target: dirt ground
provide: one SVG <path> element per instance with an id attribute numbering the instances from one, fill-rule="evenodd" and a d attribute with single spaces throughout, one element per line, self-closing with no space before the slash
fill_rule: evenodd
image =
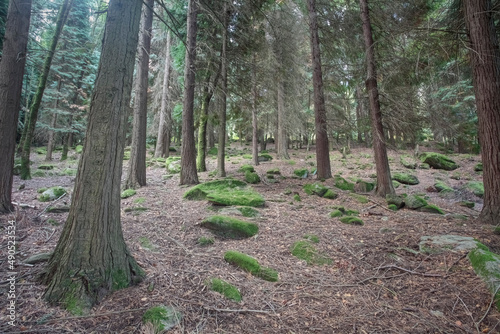
<path id="1" fill-rule="evenodd" d="M 204 248 L 196 242 L 201 236 L 212 237 L 209 231 L 198 226 L 201 220 L 215 212 L 207 201 L 187 201 L 181 197 L 188 188 L 179 186 L 179 175 L 165 179 L 165 169 L 155 165 L 148 167 L 146 187 L 137 190 L 137 194 L 122 201 L 122 222 L 125 239 L 132 253 L 147 274 L 146 279 L 138 285 L 114 293 L 92 309 L 88 315 L 76 317 L 58 307 L 47 305 L 42 298 L 44 287 L 36 282 L 35 275 L 45 264 L 25 265 L 21 261 L 32 254 L 53 251 L 68 213 L 48 213 L 44 211 L 49 204 L 37 201 L 37 188 L 59 185 L 71 190 L 75 176 L 58 176 L 36 177 L 29 181 L 15 179 L 13 201 L 32 206 L 18 210 L 15 214 L 0 216 L 4 228 L 9 220 L 15 220 L 17 245 L 16 327 L 6 323 L 9 283 L 2 274 L 0 285 L 0 333 L 150 333 L 140 320 L 146 309 L 158 305 L 172 306 L 182 313 L 182 321 L 168 333 L 500 333 L 500 314 L 492 305 L 492 298 L 484 283 L 475 274 L 464 253 L 425 254 L 418 251 L 421 236 L 451 234 L 475 237 L 498 254 L 500 250 L 500 236 L 492 234 L 492 226 L 484 226 L 473 222 L 481 208 L 481 199 L 462 188 L 470 180 L 481 180 L 481 174 L 472 169 L 480 160 L 479 156 L 451 155 L 461 168 L 451 172 L 429 169 L 408 170 L 401 165 L 399 156 L 413 152 L 389 151 L 392 172 L 402 171 L 411 172 L 419 178 L 421 184 L 414 186 L 401 186 L 395 190 L 400 194 L 426 194 L 429 202 L 442 208 L 446 214 L 440 215 L 402 209 L 396 212 L 388 210 L 384 199 L 368 194 L 369 202 L 362 204 L 345 191 L 334 188 L 332 179 L 323 183 L 339 192 L 339 198 L 331 200 L 305 194 L 302 186 L 316 181 L 314 175 L 304 179 L 292 178 L 294 169 L 310 167 L 315 161 L 314 152 L 290 150 L 291 160 L 263 162 L 255 169 L 262 177 L 268 169 L 279 168 L 283 177 L 278 183 L 262 182 L 253 186 L 267 201 L 258 218 L 243 218 L 259 225 L 259 235 L 245 240 L 224 240 L 216 238 L 213 245 Z M 375 172 L 372 150 L 357 148 L 345 160 L 338 151 L 331 152 L 332 170 L 345 178 L 358 177 L 369 180 Z M 262 265 L 279 271 L 279 282 L 267 282 L 226 263 L 222 257 L 227 250 L 236 250 L 255 257 Z M 333 260 L 331 265 L 311 266 L 291 255 L 290 248 L 306 234 L 319 236 L 320 241 L 314 247 Z M 220 278 L 236 286 L 244 297 L 238 304 L 207 288 L 205 282 L 211 278 Z M 346 225 L 328 215 L 335 204 L 358 210 L 365 226 Z M 225 162 L 228 176 L 244 179 L 238 168 L 251 162 L 240 154 L 250 154 L 250 146 L 231 148 L 235 155 Z M 457 190 L 455 198 L 441 198 L 432 186 L 439 178 Z M 2 273 L 7 273 L 7 231 L 1 229 L 0 264 Z M 139 213 L 123 210 L 139 201 L 150 210 Z M 76 166 L 76 161 L 60 162 L 55 158 L 56 171 Z M 463 199 L 475 201 L 473 210 L 456 204 Z M 216 168 L 216 157 L 209 157 L 206 164 L 210 172 Z M 33 171 L 42 162 L 43 156 L 34 154 Z M 212 179 L 207 172 L 198 174 L 202 182 Z M 70 195 L 59 199 L 59 204 L 70 202 Z M 301 202 L 293 200 L 294 194 L 300 194 Z"/>

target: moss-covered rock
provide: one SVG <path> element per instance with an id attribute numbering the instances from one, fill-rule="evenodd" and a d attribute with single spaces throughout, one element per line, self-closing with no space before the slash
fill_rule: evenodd
<path id="1" fill-rule="evenodd" d="M 240 207 L 238 207 L 237 210 L 245 217 L 256 217 L 259 215 L 259 211 L 252 207 L 242 206 Z"/>
<path id="2" fill-rule="evenodd" d="M 335 175 L 334 178 L 334 183 L 336 187 L 342 190 L 354 191 L 355 184 L 347 181 L 347 180 L 343 178 L 339 175 Z"/>
<path id="3" fill-rule="evenodd" d="M 421 197 L 417 195 L 410 195 L 405 198 L 405 206 L 410 209 L 414 210 L 419 209 L 427 205 L 428 205 L 427 201 Z"/>
<path id="4" fill-rule="evenodd" d="M 225 261 L 242 269 L 250 273 L 255 276 L 263 279 L 269 281 L 273 281 L 273 282 L 278 280 L 278 273 L 274 270 L 270 268 L 261 267 L 258 261 L 254 258 L 243 253 L 235 251 L 227 251 L 224 256 Z"/>
<path id="5" fill-rule="evenodd" d="M 363 220 L 357 217 L 353 216 L 345 216 L 340 218 L 340 221 L 345 224 L 354 225 L 363 226 L 364 224 Z"/>
<path id="6" fill-rule="evenodd" d="M 400 158 L 400 162 L 405 168 L 412 169 L 416 169 L 417 165 L 417 162 L 411 157 L 406 155 L 402 155 Z"/>
<path id="7" fill-rule="evenodd" d="M 402 208 L 405 204 L 403 197 L 395 194 L 387 194 L 386 196 L 386 200 L 388 205 L 395 205 L 397 208 L 398 209 Z"/>
<path id="8" fill-rule="evenodd" d="M 241 166 L 238 170 L 240 172 L 246 173 L 247 172 L 255 172 L 255 170 L 254 166 L 247 164 L 245 164 Z"/>
<path id="9" fill-rule="evenodd" d="M 130 197 L 136 194 L 136 190 L 132 189 L 126 189 L 122 191 L 120 197 L 123 199 Z"/>
<path id="10" fill-rule="evenodd" d="M 333 191 L 334 190 L 328 189 L 323 195 L 322 197 L 328 199 L 336 199 L 338 196 L 338 194 Z"/>
<path id="11" fill-rule="evenodd" d="M 233 206 L 241 206 L 260 207 L 264 205 L 265 201 L 263 197 L 257 192 L 250 188 L 240 189 L 234 188 L 229 191 L 223 192 L 211 192 L 207 194 L 206 199 L 210 202 L 216 205 Z"/>
<path id="12" fill-rule="evenodd" d="M 435 205 L 429 204 L 417 209 L 422 212 L 423 212 L 439 214 L 444 214 L 444 211 Z"/>
<path id="13" fill-rule="evenodd" d="M 419 184 L 419 181 L 417 177 L 416 176 L 405 173 L 393 173 L 395 174 L 391 177 L 395 180 L 401 183 L 409 185 L 415 185 Z"/>
<path id="14" fill-rule="evenodd" d="M 247 222 L 234 218 L 226 216 L 216 215 L 204 219 L 200 225 L 210 230 L 216 234 L 222 237 L 234 239 L 247 238 L 253 236 L 258 233 L 258 227 L 256 224 Z"/>
<path id="15" fill-rule="evenodd" d="M 331 212 L 330 212 L 329 216 L 332 218 L 339 217 L 343 216 L 343 212 L 337 209 L 336 209 Z"/>
<path id="16" fill-rule="evenodd" d="M 445 191 L 452 191 L 454 190 L 443 182 L 441 181 L 439 181 L 435 183 L 434 186 L 438 192 Z"/>
<path id="17" fill-rule="evenodd" d="M 166 170 L 170 173 L 175 174 L 180 173 L 181 169 L 181 157 L 177 156 L 170 156 L 165 160 L 165 164 Z"/>
<path id="18" fill-rule="evenodd" d="M 399 209 L 397 205 L 393 204 L 389 204 L 388 207 L 389 210 L 396 211 Z"/>
<path id="19" fill-rule="evenodd" d="M 143 323 L 149 323 L 153 325 L 153 330 L 155 334 L 163 333 L 179 324 L 182 319 L 182 314 L 172 307 L 160 305 L 161 306 L 156 306 L 149 309 L 145 312 L 142 318 Z"/>
<path id="20" fill-rule="evenodd" d="M 272 160 L 272 156 L 266 153 L 261 153 L 258 157 L 258 161 L 261 162 L 271 161 Z"/>
<path id="21" fill-rule="evenodd" d="M 358 193 L 366 193 L 370 192 L 375 188 L 375 184 L 374 183 L 361 180 L 358 180 L 355 185 L 354 187 L 354 191 Z"/>
<path id="22" fill-rule="evenodd" d="M 316 195 L 320 197 L 331 199 L 334 199 L 338 197 L 338 194 L 334 192 L 329 188 L 320 183 L 317 182 L 312 184 L 307 184 L 303 186 L 303 190 L 309 195 Z"/>
<path id="23" fill-rule="evenodd" d="M 435 169 L 439 169 L 448 170 L 448 171 L 457 169 L 460 166 L 457 164 L 452 160 L 446 156 L 442 154 L 434 152 L 423 152 L 419 157 L 419 158 L 423 163 L 427 163 L 431 167 Z"/>
<path id="24" fill-rule="evenodd" d="M 208 194 L 214 192 L 223 192 L 230 191 L 234 189 L 244 189 L 248 186 L 245 182 L 235 179 L 228 178 L 224 179 L 211 181 L 204 183 L 199 184 L 191 188 L 184 194 L 183 198 L 190 200 L 205 200 Z"/>
<path id="25" fill-rule="evenodd" d="M 483 182 L 475 181 L 470 181 L 472 182 L 468 182 L 466 186 L 468 190 L 472 191 L 474 194 L 475 195 L 481 198 L 484 196 L 484 187 Z"/>
<path id="26" fill-rule="evenodd" d="M 280 168 L 272 168 L 274 169 L 267 170 L 266 173 L 268 175 L 280 175 L 281 173 L 279 169 Z"/>
<path id="27" fill-rule="evenodd" d="M 38 169 L 45 170 L 53 170 L 55 166 L 50 164 L 42 164 L 38 166 Z"/>
<path id="28" fill-rule="evenodd" d="M 210 289 L 221 294 L 227 298 L 236 302 L 240 302 L 242 298 L 240 292 L 236 287 L 225 281 L 220 279 L 219 279 L 214 278 L 209 281 L 208 285 Z"/>
<path id="29" fill-rule="evenodd" d="M 246 171 L 245 174 L 245 181 L 251 184 L 256 184 L 260 182 L 261 180 L 258 174 L 254 172 L 248 171 Z"/>
<path id="30" fill-rule="evenodd" d="M 479 163 L 475 165 L 474 170 L 474 171 L 479 172 L 483 171 L 483 164 L 481 163 Z"/>
<path id="31" fill-rule="evenodd" d="M 291 246 L 291 251 L 292 255 L 300 259 L 305 261 L 309 265 L 319 265 L 330 264 L 333 262 L 330 258 L 319 253 L 313 245 L 309 241 L 305 240 L 301 240 L 294 243 L 292 247 Z"/>
<path id="32" fill-rule="evenodd" d="M 468 258 L 477 275 L 481 277 L 486 283 L 491 292 L 497 294 L 495 295 L 496 305 L 497 309 L 500 310 L 500 255 L 493 253 L 486 249 L 479 247 L 468 253 Z"/>
<path id="33" fill-rule="evenodd" d="M 369 202 L 369 199 L 366 197 L 365 196 L 354 193 L 351 193 L 350 196 L 355 199 L 359 202 L 363 204 L 365 204 Z"/>
<path id="34" fill-rule="evenodd" d="M 67 193 L 67 191 L 63 188 L 59 186 L 55 186 L 57 187 L 53 187 L 49 188 L 42 193 L 39 197 L 39 201 L 44 202 L 53 201 Z"/>
<path id="35" fill-rule="evenodd" d="M 301 178 L 307 178 L 307 177 L 309 174 L 309 170 L 306 168 L 302 168 L 304 169 L 296 169 L 293 171 L 294 175 L 295 175 Z"/>
<path id="36" fill-rule="evenodd" d="M 457 203 L 459 204 L 457 205 L 469 208 L 474 208 L 475 204 L 474 202 L 466 201 L 462 201 Z"/>

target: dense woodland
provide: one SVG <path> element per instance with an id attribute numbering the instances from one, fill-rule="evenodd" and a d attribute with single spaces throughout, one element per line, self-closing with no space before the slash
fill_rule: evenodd
<path id="1" fill-rule="evenodd" d="M 373 149 L 377 179 L 373 194 L 384 197 L 395 193 L 387 151 L 410 150 L 416 155 L 430 142 L 442 152 L 480 155 L 483 164 L 484 202 L 480 215 L 472 224 L 500 224 L 500 51 L 498 42 L 500 2 L 493 0 L 416 0 L 400 1 L 378 0 L 263 0 L 241 1 L 187 0 L 0 0 L 0 211 L 6 215 L 17 209 L 12 203 L 13 177 L 28 181 L 38 175 L 31 169 L 33 152 L 43 152 L 45 161 L 67 160 L 76 149 L 81 153 L 69 213 L 62 234 L 40 280 L 47 286 L 43 298 L 50 303 L 68 306 L 69 296 L 76 296 L 81 307 L 90 308 L 111 292 L 141 282 L 146 274 L 127 248 L 121 228 L 120 191 L 147 186 L 147 159 L 180 155 L 180 185 L 198 185 L 200 173 L 211 172 L 218 178 L 226 177 L 228 147 L 233 143 L 250 146 L 253 166 L 260 164 L 258 155 L 271 149 L 277 160 L 293 160 L 290 151 L 301 149 L 316 153 L 315 174 L 318 180 L 329 180 L 335 172 L 330 165 L 335 151 L 344 155 L 356 148 Z M 217 154 L 216 165 L 207 163 L 209 152 Z"/>

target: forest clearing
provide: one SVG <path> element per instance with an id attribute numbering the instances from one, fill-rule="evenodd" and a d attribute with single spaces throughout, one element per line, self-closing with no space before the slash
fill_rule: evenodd
<path id="1" fill-rule="evenodd" d="M 77 159 L 50 163 L 54 166 L 51 170 L 36 169 L 45 163 L 42 155 L 33 154 L 33 170 L 41 171 L 38 177 L 25 181 L 14 178 L 13 202 L 29 205 L 2 219 L 15 219 L 17 226 L 18 247 L 17 252 L 19 278 L 17 287 L 19 327 L 14 332 L 4 324 L 0 331 L 9 333 L 154 333 L 141 321 L 145 311 L 154 306 L 163 305 L 175 308 L 181 315 L 179 321 L 168 333 L 498 333 L 500 317 L 485 283 L 474 273 L 465 252 L 428 253 L 419 249 L 420 237 L 450 234 L 475 238 L 495 252 L 500 250 L 500 236 L 492 232 L 493 226 L 473 223 L 481 208 L 481 199 L 463 187 L 467 182 L 481 180 L 481 173 L 473 170 L 481 158 L 475 155 L 455 154 L 449 156 L 461 167 L 453 171 L 422 169 L 409 170 L 401 164 L 400 158 L 413 156 L 409 151 L 389 151 L 390 166 L 394 173 L 409 172 L 420 180 L 418 185 L 400 185 L 396 190 L 397 194 L 419 194 L 443 210 L 445 214 L 434 214 L 405 209 L 390 211 L 384 199 L 370 194 L 361 194 L 365 201 L 335 187 L 332 179 L 322 182 L 339 194 L 335 200 L 306 194 L 302 186 L 318 181 L 315 176 L 294 177 L 294 170 L 312 168 L 315 152 L 302 149 L 291 149 L 291 160 L 271 160 L 254 167 L 263 180 L 251 186 L 266 199 L 255 218 L 245 218 L 236 210 L 211 205 L 208 201 L 190 201 L 182 198 L 189 187 L 179 186 L 179 174 L 168 175 L 162 163 L 150 163 L 147 172 L 147 186 L 139 189 L 135 195 L 122 200 L 122 223 L 125 240 L 131 252 L 146 273 L 143 283 L 112 293 L 83 316 L 75 316 L 61 308 L 49 306 L 41 297 L 45 287 L 34 280 L 46 262 L 24 267 L 22 261 L 31 255 L 53 251 L 68 213 L 48 213 L 47 207 L 56 205 L 52 202 L 39 202 L 37 189 L 61 185 L 70 192 L 58 200 L 57 205 L 69 205 L 74 178 L 63 174 L 76 167 Z M 333 172 L 348 180 L 361 179 L 369 181 L 375 171 L 372 150 L 357 147 L 345 159 L 339 151 L 330 152 Z M 235 240 L 220 238 L 199 225 L 202 220 L 220 210 L 225 214 L 256 223 L 259 228 L 258 234 L 247 239 Z M 279 277 L 277 282 L 268 282 L 224 261 L 224 252 L 235 250 L 256 258 L 262 265 L 277 270 Z M 292 245 L 308 236 L 317 236 L 319 242 L 313 244 L 317 251 L 332 261 L 322 265 L 309 265 L 291 254 Z M 232 143 L 226 160 L 228 177 L 244 180 L 240 167 L 248 163 L 250 147 Z M 207 282 L 214 278 L 222 279 L 238 288 L 243 300 L 235 302 L 210 289 Z M 335 205 L 358 211 L 365 226 L 346 225 L 329 216 Z M 455 190 L 453 196 L 440 196 L 433 186 L 440 180 Z M 265 180 L 266 171 L 278 168 L 281 173 L 274 184 Z M 213 172 L 217 157 L 208 156 L 207 169 Z M 214 180 L 209 172 L 200 173 L 200 182 Z M 474 209 L 458 205 L 463 199 L 475 203 Z M 212 239 L 214 244 L 200 245 L 200 238 Z M 142 206 L 145 210 L 125 212 L 133 206 Z M 1 285 L 2 295 L 7 287 L 5 280 Z M 2 318 L 7 310 L 1 305 Z M 1 248 L 2 260 L 6 249 Z M 272 147 L 269 155 L 275 156 Z"/>

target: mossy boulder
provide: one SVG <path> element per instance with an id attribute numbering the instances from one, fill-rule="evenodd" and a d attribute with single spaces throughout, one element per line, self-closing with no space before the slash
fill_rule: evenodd
<path id="1" fill-rule="evenodd" d="M 268 175 L 281 175 L 281 173 L 279 169 L 280 168 L 272 168 L 274 169 L 267 170 L 266 173 Z"/>
<path id="2" fill-rule="evenodd" d="M 123 199 L 130 197 L 136 194 L 136 190 L 129 188 L 130 189 L 126 189 L 122 191 L 120 197 Z"/>
<path id="3" fill-rule="evenodd" d="M 170 156 L 165 160 L 165 164 L 166 170 L 170 173 L 175 174 L 180 173 L 181 169 L 181 157 L 177 156 Z"/>
<path id="4" fill-rule="evenodd" d="M 38 166 L 38 169 L 45 170 L 53 170 L 55 166 L 54 165 L 46 164 L 42 164 Z"/>
<path id="5" fill-rule="evenodd" d="M 242 206 L 237 208 L 237 209 L 241 214 L 242 216 L 247 217 L 256 217 L 259 215 L 259 211 L 252 207 L 245 206 Z"/>
<path id="6" fill-rule="evenodd" d="M 148 323 L 152 324 L 154 333 L 157 334 L 163 333 L 168 330 L 174 327 L 180 323 L 182 319 L 182 314 L 178 311 L 172 307 L 168 306 L 160 305 L 148 309 L 144 314 L 142 318 L 143 323 L 147 324 Z"/>
<path id="7" fill-rule="evenodd" d="M 397 181 L 403 184 L 411 185 L 415 185 L 419 184 L 419 181 L 417 177 L 416 176 L 405 173 L 394 173 L 394 176 L 393 174 L 392 179 Z"/>
<path id="8" fill-rule="evenodd" d="M 215 180 L 204 183 L 199 184 L 189 189 L 182 197 L 189 200 L 202 200 L 206 199 L 208 194 L 214 192 L 223 192 L 230 191 L 234 189 L 244 189 L 248 186 L 245 182 L 238 180 L 230 178 Z"/>
<path id="9" fill-rule="evenodd" d="M 353 216 L 343 216 L 345 217 L 341 217 L 340 220 L 342 223 L 350 225 L 354 225 L 363 226 L 364 224 L 363 220 L 357 217 Z"/>
<path id="10" fill-rule="evenodd" d="M 475 204 L 474 202 L 466 201 L 461 201 L 457 203 L 460 206 L 470 208 L 472 208 L 470 209 L 474 208 Z"/>
<path id="11" fill-rule="evenodd" d="M 350 182 L 343 178 L 339 175 L 335 175 L 334 178 L 334 183 L 336 187 L 342 190 L 354 191 L 355 185 L 355 184 Z"/>
<path id="12" fill-rule="evenodd" d="M 375 184 L 374 183 L 361 180 L 358 180 L 355 185 L 354 187 L 354 191 L 358 193 L 366 193 L 370 192 L 375 188 Z"/>
<path id="13" fill-rule="evenodd" d="M 245 174 L 245 181 L 251 184 L 256 184 L 260 182 L 261 180 L 258 174 L 254 172 L 248 171 L 246 171 Z"/>
<path id="14" fill-rule="evenodd" d="M 304 169 L 296 169 L 292 172 L 298 177 L 303 178 L 307 178 L 307 177 L 309 174 L 309 170 L 306 168 L 302 168 Z"/>
<path id="15" fill-rule="evenodd" d="M 235 251 L 227 251 L 224 256 L 224 260 L 229 263 L 238 267 L 248 272 L 257 277 L 259 277 L 265 280 L 274 282 L 278 280 L 278 273 L 274 270 L 270 268 L 261 267 L 258 261 L 254 258 L 246 254 Z"/>
<path id="16" fill-rule="evenodd" d="M 219 279 L 214 278 L 209 281 L 207 285 L 211 288 L 210 289 L 221 294 L 227 298 L 236 302 L 240 302 L 242 298 L 240 292 L 236 287 L 225 281 L 220 279 Z"/>
<path id="17" fill-rule="evenodd" d="M 343 216 L 343 212 L 337 209 L 336 209 L 331 212 L 330 212 L 329 216 L 332 218 L 339 217 Z"/>
<path id="18" fill-rule="evenodd" d="M 419 209 L 427 205 L 428 205 L 427 201 L 421 197 L 417 195 L 410 195 L 405 198 L 405 206 L 410 209 L 415 210 Z"/>
<path id="19" fill-rule="evenodd" d="M 433 152 L 425 152 L 419 155 L 419 159 L 424 163 L 429 164 L 431 168 L 437 169 L 441 169 L 450 171 L 456 169 L 460 166 L 445 155 L 439 153 Z"/>
<path id="20" fill-rule="evenodd" d="M 404 155 L 400 157 L 400 162 L 405 168 L 412 169 L 416 169 L 417 165 L 417 162 L 412 158 Z"/>
<path id="21" fill-rule="evenodd" d="M 332 199 L 334 199 L 339 195 L 337 194 L 327 187 L 320 183 L 317 182 L 312 184 L 307 184 L 303 186 L 303 190 L 309 195 L 318 195 L 316 196 Z"/>
<path id="22" fill-rule="evenodd" d="M 43 191 L 39 197 L 39 201 L 44 202 L 52 201 L 57 199 L 63 195 L 67 193 L 67 191 L 63 188 L 59 186 L 55 186 L 57 187 L 53 187 L 46 189 L 48 190 Z"/>
<path id="23" fill-rule="evenodd" d="M 468 258 L 477 275 L 483 279 L 486 283 L 491 292 L 496 294 L 494 299 L 497 300 L 495 304 L 498 310 L 500 310 L 500 255 L 491 252 L 483 247 L 479 247 L 468 253 Z"/>
<path id="24" fill-rule="evenodd" d="M 229 191 L 223 192 L 211 192 L 207 194 L 206 199 L 210 202 L 216 205 L 231 206 L 241 206 L 260 207 L 264 205 L 265 201 L 263 197 L 257 192 L 250 188 L 240 189 L 234 188 Z"/>
<path id="25" fill-rule="evenodd" d="M 333 191 L 334 190 L 328 189 L 323 195 L 322 197 L 328 199 L 332 199 L 332 200 L 337 198 L 338 196 L 338 194 Z"/>
<path id="26" fill-rule="evenodd" d="M 247 172 L 255 172 L 255 170 L 254 166 L 246 164 L 242 165 L 238 170 L 240 172 L 246 173 Z"/>
<path id="27" fill-rule="evenodd" d="M 75 152 L 79 154 L 82 153 L 83 149 L 83 146 L 81 145 L 77 145 L 75 148 Z"/>
<path id="28" fill-rule="evenodd" d="M 435 205 L 429 204 L 417 209 L 422 212 L 423 212 L 439 214 L 444 214 L 444 211 Z"/>
<path id="29" fill-rule="evenodd" d="M 222 237 L 233 239 L 237 239 L 246 238 L 253 236 L 257 234 L 259 229 L 257 225 L 253 223 L 246 222 L 238 219 L 226 216 L 216 215 L 204 219 L 200 225 L 210 230 L 216 234 Z"/>
<path id="30" fill-rule="evenodd" d="M 483 182 L 476 181 L 472 181 L 467 183 L 466 188 L 474 193 L 474 195 L 475 195 L 481 198 L 484 196 L 484 186 Z"/>
<path id="31" fill-rule="evenodd" d="M 479 172 L 483 171 L 483 164 L 481 163 L 479 163 L 475 165 L 474 170 L 474 171 Z"/>
<path id="32" fill-rule="evenodd" d="M 386 200 L 388 205 L 394 205 L 398 209 L 402 208 L 405 204 L 403 197 L 395 194 L 387 194 L 386 196 Z"/>
<path id="33" fill-rule="evenodd" d="M 266 153 L 261 153 L 258 157 L 258 161 L 261 162 L 271 161 L 272 160 L 272 156 Z"/>
<path id="34" fill-rule="evenodd" d="M 292 245 L 291 250 L 292 255 L 300 259 L 305 261 L 309 265 L 318 265 L 331 264 L 333 260 L 324 255 L 319 253 L 316 249 L 311 243 L 310 241 L 306 240 L 302 240 L 296 242 Z"/>

